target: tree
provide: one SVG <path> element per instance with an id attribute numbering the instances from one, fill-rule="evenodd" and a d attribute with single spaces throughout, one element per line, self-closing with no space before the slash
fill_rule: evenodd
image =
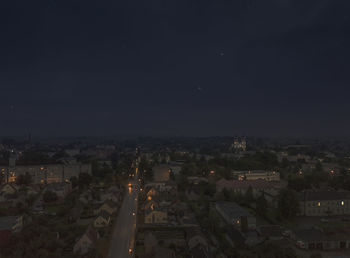
<path id="1" fill-rule="evenodd" d="M 173 171 L 171 170 L 170 169 L 169 178 L 174 181 L 175 181 L 175 176 Z"/>
<path id="2" fill-rule="evenodd" d="M 267 211 L 267 207 L 268 205 L 264 195 L 264 193 L 263 193 L 257 198 L 256 203 L 256 212 L 260 215 L 265 216 Z"/>
<path id="3" fill-rule="evenodd" d="M 240 219 L 241 224 L 241 228 L 242 232 L 244 232 L 248 231 L 248 218 L 246 216 L 242 216 Z"/>
<path id="4" fill-rule="evenodd" d="M 296 192 L 292 190 L 288 189 L 282 189 L 279 194 L 278 201 L 278 208 L 281 216 L 286 219 L 295 217 L 299 211 L 299 200 Z"/>
<path id="5" fill-rule="evenodd" d="M 0 170 L 0 185 L 4 183 L 5 181 L 5 172 L 1 172 Z"/>
<path id="6" fill-rule="evenodd" d="M 57 201 L 58 198 L 56 193 L 52 191 L 45 191 L 45 193 L 43 195 L 43 200 L 47 203 L 53 202 Z"/>
<path id="7" fill-rule="evenodd" d="M 27 171 L 25 174 L 26 175 L 19 175 L 16 180 L 16 183 L 19 185 L 26 185 L 26 186 L 30 184 L 32 180 L 30 175 Z"/>
<path id="8" fill-rule="evenodd" d="M 38 151 L 25 151 L 19 159 L 17 163 L 23 165 L 33 165 L 46 164 L 50 163 L 51 160 L 50 159 L 47 155 Z"/>
<path id="9" fill-rule="evenodd" d="M 83 189 L 88 187 L 92 181 L 92 176 L 87 173 L 80 173 L 79 175 L 78 182 L 79 188 Z"/>
<path id="10" fill-rule="evenodd" d="M 248 205 L 249 204 L 254 201 L 253 190 L 251 185 L 250 185 L 247 190 L 244 196 L 245 201 Z"/>
<path id="11" fill-rule="evenodd" d="M 74 176 L 70 178 L 70 183 L 71 181 L 72 187 L 73 189 L 77 187 L 79 183 L 79 182 L 78 178 L 75 176 Z"/>

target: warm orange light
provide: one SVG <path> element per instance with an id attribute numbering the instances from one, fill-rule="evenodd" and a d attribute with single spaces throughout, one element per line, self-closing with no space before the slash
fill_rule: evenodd
<path id="1" fill-rule="evenodd" d="M 148 198 L 148 201 L 152 200 L 152 197 L 150 196 L 148 196 L 147 200 Z"/>

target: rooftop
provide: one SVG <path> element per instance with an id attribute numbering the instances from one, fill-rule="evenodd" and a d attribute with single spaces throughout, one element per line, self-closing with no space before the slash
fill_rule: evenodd
<path id="1" fill-rule="evenodd" d="M 281 183 L 277 182 L 267 181 L 263 179 L 249 180 L 230 180 L 222 179 L 218 181 L 217 180 L 216 185 L 219 187 L 226 188 L 224 187 L 231 188 L 249 188 L 250 185 L 253 188 L 273 188 L 281 186 Z"/>
<path id="2" fill-rule="evenodd" d="M 19 216 L 8 216 L 4 217 L 0 217 L 0 230 L 11 230 L 13 226 L 17 223 L 18 217 Z"/>
<path id="3" fill-rule="evenodd" d="M 326 200 L 339 200 L 350 199 L 350 192 L 348 191 L 336 191 L 332 190 L 330 191 L 324 190 L 322 191 L 306 191 L 305 194 L 305 200 L 309 201 Z"/>
<path id="4" fill-rule="evenodd" d="M 216 206 L 220 209 L 230 217 L 234 218 L 239 217 L 252 217 L 252 215 L 247 211 L 243 208 L 234 202 L 218 202 L 217 201 Z"/>

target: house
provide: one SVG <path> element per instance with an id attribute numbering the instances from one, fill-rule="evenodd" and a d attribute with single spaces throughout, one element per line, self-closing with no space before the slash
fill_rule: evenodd
<path id="1" fill-rule="evenodd" d="M 114 185 L 112 186 L 107 189 L 107 193 L 119 194 L 122 190 L 120 186 L 116 185 Z"/>
<path id="2" fill-rule="evenodd" d="M 0 195 L 11 195 L 16 194 L 19 188 L 18 186 L 12 183 L 7 183 L 3 185 L 2 185 L 0 189 Z"/>
<path id="3" fill-rule="evenodd" d="M 350 191 L 320 190 L 315 191 L 311 190 L 312 191 L 306 191 L 301 194 L 300 199 L 300 215 L 309 216 L 321 216 L 344 215 L 350 215 Z"/>
<path id="4" fill-rule="evenodd" d="M 97 228 L 105 227 L 109 225 L 111 219 L 109 214 L 106 211 L 102 210 L 98 215 L 94 221 L 94 227 Z"/>
<path id="5" fill-rule="evenodd" d="M 157 208 L 153 208 L 155 209 L 150 208 L 150 209 L 145 210 L 145 223 L 148 224 L 160 224 L 167 223 L 167 212 L 163 209 Z"/>
<path id="6" fill-rule="evenodd" d="M 149 189 L 153 187 L 156 191 L 162 192 L 167 191 L 171 191 L 173 189 L 177 189 L 177 185 L 176 182 L 170 181 L 166 181 L 168 182 L 154 182 L 148 183 L 145 185 L 145 189 Z"/>
<path id="7" fill-rule="evenodd" d="M 210 257 L 209 253 L 209 249 L 208 242 L 206 238 L 200 231 L 198 228 L 189 228 L 186 232 L 186 238 L 189 249 L 191 253 L 191 257 L 194 258 L 206 258 Z"/>
<path id="8" fill-rule="evenodd" d="M 22 230 L 23 226 L 23 217 L 21 216 L 8 216 L 4 217 L 0 217 L 0 246 L 5 246 L 8 242 L 9 238 L 12 233 L 20 232 Z"/>
<path id="9" fill-rule="evenodd" d="M 57 183 L 52 183 L 48 184 L 44 191 L 51 191 L 55 193 L 59 199 L 63 199 L 71 192 L 72 188 L 71 183 L 69 182 L 61 182 L 59 183 L 55 182 Z"/>
<path id="10" fill-rule="evenodd" d="M 146 201 L 144 205 L 144 210 L 152 209 L 156 209 L 160 207 L 159 206 L 158 202 L 156 202 L 153 198 L 152 200 Z"/>
<path id="11" fill-rule="evenodd" d="M 310 228 L 306 229 L 303 229 L 295 232 L 295 236 L 296 244 L 299 248 L 311 250 L 319 250 L 350 249 L 350 236 L 349 232 L 340 232 L 342 231 L 334 232 L 326 232 L 321 229 L 317 228 Z"/>
<path id="12" fill-rule="evenodd" d="M 99 214 L 101 211 L 105 211 L 109 214 L 111 215 L 117 211 L 117 204 L 110 200 L 108 200 L 100 206 L 96 211 L 95 209 L 95 214 Z"/>
<path id="13" fill-rule="evenodd" d="M 215 205 L 216 209 L 218 212 L 228 224 L 233 226 L 239 230 L 241 231 L 250 230 L 255 230 L 256 228 L 256 218 L 246 210 L 234 202 L 217 202 Z"/>
<path id="14" fill-rule="evenodd" d="M 147 191 L 146 198 L 147 196 L 147 200 L 150 196 L 151 198 L 157 195 L 157 192 L 155 188 L 153 187 L 152 187 Z"/>
<path id="15" fill-rule="evenodd" d="M 93 227 L 89 226 L 85 233 L 81 236 L 75 244 L 73 248 L 73 252 L 75 253 L 84 254 L 96 246 L 97 241 L 100 237 L 98 233 Z"/>
<path id="16" fill-rule="evenodd" d="M 7 183 L 3 185 L 0 190 L 0 202 L 6 202 L 12 199 L 16 199 L 18 197 L 18 193 L 19 187 L 16 185 L 11 183 Z"/>
<path id="17" fill-rule="evenodd" d="M 185 194 L 188 200 L 191 201 L 195 201 L 199 199 L 200 198 L 200 194 L 198 190 L 197 192 L 197 189 L 192 187 L 190 187 L 186 189 Z"/>

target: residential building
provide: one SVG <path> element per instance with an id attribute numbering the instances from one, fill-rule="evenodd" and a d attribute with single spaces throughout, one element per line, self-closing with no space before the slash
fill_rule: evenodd
<path id="1" fill-rule="evenodd" d="M 12 195 L 16 193 L 17 193 L 19 187 L 16 185 L 12 183 L 7 183 L 3 185 L 2 185 L 0 189 L 0 195 Z"/>
<path id="2" fill-rule="evenodd" d="M 325 232 L 321 229 L 317 228 L 310 228 L 308 229 L 303 229 L 295 232 L 296 245 L 300 248 L 304 249 L 313 250 L 329 250 L 350 249 L 350 232 Z"/>
<path id="3" fill-rule="evenodd" d="M 145 211 L 145 223 L 148 224 L 160 224 L 167 223 L 167 214 L 166 210 L 159 208 L 151 208 L 146 210 Z"/>
<path id="4" fill-rule="evenodd" d="M 256 226 L 256 218 L 246 210 L 234 202 L 217 202 L 215 206 L 218 212 L 228 224 L 233 226 L 237 229 L 240 230 L 244 230 L 244 227 L 246 226 L 248 230 L 255 230 Z M 247 225 L 244 225 L 245 222 Z"/>
<path id="5" fill-rule="evenodd" d="M 186 232 L 186 238 L 189 249 L 191 253 L 191 257 L 194 258 L 209 258 L 210 256 L 209 251 L 209 247 L 208 242 L 206 238 L 201 232 L 198 228 L 189 228 Z"/>
<path id="6" fill-rule="evenodd" d="M 223 189 L 230 190 L 231 190 L 237 193 L 245 194 L 247 190 L 251 187 L 253 192 L 253 195 L 256 197 L 260 196 L 263 193 L 267 193 L 272 195 L 276 195 L 279 191 L 280 189 L 285 187 L 286 186 L 285 182 L 279 181 L 267 181 L 263 179 L 249 180 L 231 180 L 221 179 L 216 182 L 216 186 L 217 192 L 221 192 Z"/>
<path id="7" fill-rule="evenodd" d="M 91 164 L 82 164 L 79 163 L 75 164 L 59 164 L 37 165 L 28 165 L 9 167 L 0 167 L 0 171 L 5 172 L 5 182 L 15 182 L 17 177 L 20 175 L 24 175 L 28 173 L 31 177 L 31 179 L 34 184 L 38 184 L 58 182 L 65 182 L 70 180 L 72 176 L 78 177 L 80 173 L 86 173 L 91 174 Z"/>
<path id="8" fill-rule="evenodd" d="M 268 240 L 282 240 L 283 238 L 283 229 L 278 225 L 264 225 L 257 227 L 257 231 L 260 236 L 263 237 Z"/>
<path id="9" fill-rule="evenodd" d="M 233 171 L 232 174 L 235 178 L 236 176 L 238 180 L 255 180 L 262 179 L 268 181 L 279 181 L 280 179 L 280 173 L 275 171 L 255 170 L 250 170 L 246 171 Z"/>
<path id="10" fill-rule="evenodd" d="M 81 236 L 75 244 L 73 248 L 73 251 L 74 253 L 85 254 L 90 250 L 95 247 L 97 242 L 100 237 L 98 233 L 93 227 L 89 226 L 85 233 Z"/>
<path id="11" fill-rule="evenodd" d="M 105 211 L 110 215 L 111 215 L 116 212 L 117 208 L 117 204 L 110 200 L 107 201 L 100 206 L 95 212 L 95 214 L 99 214 L 100 212 Z"/>
<path id="12" fill-rule="evenodd" d="M 111 219 L 109 214 L 106 211 L 102 210 L 98 215 L 94 221 L 94 227 L 97 228 L 105 227 L 109 225 Z"/>
<path id="13" fill-rule="evenodd" d="M 350 191 L 337 191 L 333 190 L 329 191 L 323 190 L 318 191 L 306 191 L 301 194 L 300 205 L 300 215 L 309 216 L 321 216 L 344 215 L 350 215 Z"/>

